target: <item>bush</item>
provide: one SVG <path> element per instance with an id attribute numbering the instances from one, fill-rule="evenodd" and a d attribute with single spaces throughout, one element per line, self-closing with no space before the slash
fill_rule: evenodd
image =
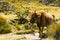
<path id="1" fill-rule="evenodd" d="M 56 24 L 56 33 L 57 31 L 60 35 L 60 23 Z"/>
<path id="2" fill-rule="evenodd" d="M 0 34 L 6 33 L 10 33 L 11 31 L 11 27 L 9 23 L 7 22 L 6 18 L 5 18 L 1 16 L 0 17 Z"/>
<path id="3" fill-rule="evenodd" d="M 19 24 L 24 24 L 28 22 L 28 20 L 22 17 L 19 19 Z"/>
<path id="4" fill-rule="evenodd" d="M 29 23 L 25 23 L 27 24 L 24 24 L 24 26 L 26 30 L 31 29 L 31 25 L 30 27 Z"/>
<path id="5" fill-rule="evenodd" d="M 0 34 L 10 33 L 11 31 L 11 27 L 7 22 L 5 25 L 1 25 L 0 23 Z"/>
<path id="6" fill-rule="evenodd" d="M 57 32 L 60 36 L 60 23 L 55 23 L 57 24 L 53 24 L 48 27 L 48 33 L 50 36 L 54 36 L 57 35 Z"/>

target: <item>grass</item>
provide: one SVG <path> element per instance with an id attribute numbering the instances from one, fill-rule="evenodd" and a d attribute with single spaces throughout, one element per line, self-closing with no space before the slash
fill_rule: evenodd
<path id="1" fill-rule="evenodd" d="M 35 0 L 28 2 L 30 1 L 21 1 L 13 3 L 11 1 L 7 1 L 12 5 L 14 5 L 17 9 L 15 10 L 19 10 L 23 11 L 25 7 L 26 8 L 27 7 L 32 10 L 47 10 L 51 12 L 54 11 L 52 12 L 58 12 L 59 9 L 60 11 L 60 7 L 56 7 L 48 6 L 42 4 L 37 1 L 33 1 Z M 58 11 L 56 11 L 56 10 L 57 10 Z"/>
<path id="2" fill-rule="evenodd" d="M 56 16 L 56 18 L 59 18 L 60 17 L 60 7 L 52 7 L 52 6 L 47 6 L 40 3 L 38 3 L 38 1 L 31 1 L 31 3 L 29 4 L 29 1 L 28 2 L 21 1 L 13 3 L 11 2 L 12 0 L 8 0 L 7 2 L 9 2 L 11 5 L 14 5 L 16 8 L 15 12 L 23 12 L 27 8 L 32 11 L 32 10 L 44 10 L 47 11 L 48 10 L 49 13 L 54 14 Z M 49 28 L 49 34 L 54 34 L 56 32 L 56 30 L 59 31 L 60 28 L 60 23 L 50 26 L 50 28 Z M 11 38 L 9 35 L 6 35 L 4 37 L 0 37 L 0 40 L 10 40 L 11 39 L 13 40 L 14 39 L 14 40 L 20 40 L 20 39 L 18 35 L 17 37 L 13 37 Z M 2 15 L 4 18 L 11 19 L 11 20 L 13 19 L 16 18 L 16 15 L 15 16 L 11 14 L 10 15 Z M 31 32 L 31 30 L 23 30 L 21 31 L 21 30 L 17 32 L 16 34 L 20 34 L 23 33 L 24 34 L 24 33 L 30 33 Z M 47 40 L 49 39 L 49 40 L 53 40 L 53 38 L 47 38 Z M 35 30 L 35 32 L 38 32 L 38 30 Z M 25 40 L 28 40 L 28 39 L 25 39 Z M 14 38 L 12 39 L 12 38 Z"/>

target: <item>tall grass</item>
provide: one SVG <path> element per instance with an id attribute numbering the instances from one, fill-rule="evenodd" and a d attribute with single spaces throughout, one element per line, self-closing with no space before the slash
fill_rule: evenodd
<path id="1" fill-rule="evenodd" d="M 48 27 L 48 32 L 49 36 L 53 36 L 57 34 L 56 33 L 57 31 L 60 35 L 60 21 L 59 23 L 53 24 Z"/>

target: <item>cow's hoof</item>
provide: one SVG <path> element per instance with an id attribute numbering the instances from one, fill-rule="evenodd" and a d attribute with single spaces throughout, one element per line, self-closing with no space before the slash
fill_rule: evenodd
<path id="1" fill-rule="evenodd" d="M 47 38 L 49 36 L 47 34 L 43 33 L 38 36 L 41 38 Z"/>

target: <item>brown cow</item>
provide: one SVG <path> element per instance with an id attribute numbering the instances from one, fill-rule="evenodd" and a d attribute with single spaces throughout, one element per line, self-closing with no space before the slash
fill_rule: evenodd
<path id="1" fill-rule="evenodd" d="M 33 26 L 34 23 L 36 23 L 39 29 L 39 33 L 42 34 L 38 36 L 41 36 L 42 35 L 44 27 L 46 27 L 52 23 L 53 21 L 53 16 L 51 14 L 44 11 L 37 11 L 33 13 L 32 13 L 30 22 Z"/>

